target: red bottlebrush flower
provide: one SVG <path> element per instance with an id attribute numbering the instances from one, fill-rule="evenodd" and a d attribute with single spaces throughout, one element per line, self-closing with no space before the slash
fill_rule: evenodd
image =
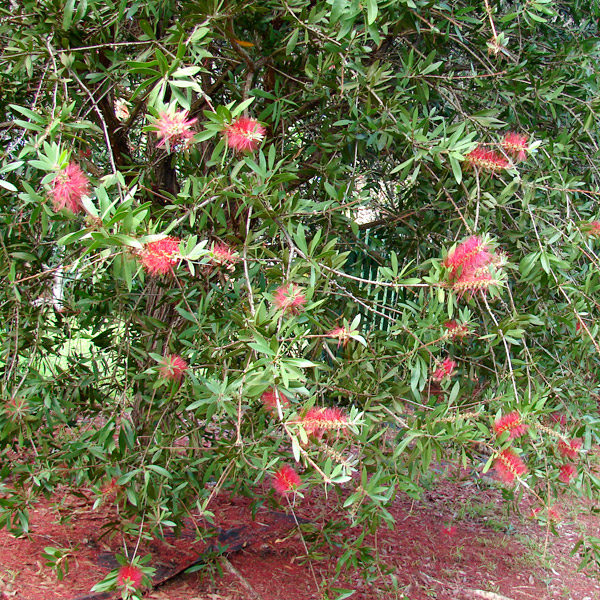
<path id="1" fill-rule="evenodd" d="M 274 489 L 279 493 L 283 495 L 295 490 L 301 483 L 301 479 L 294 469 L 287 465 L 283 465 L 274 475 L 272 484 Z"/>
<path id="2" fill-rule="evenodd" d="M 180 382 L 189 365 L 180 355 L 172 354 L 164 357 L 162 365 L 159 369 L 159 373 L 162 378 Z"/>
<path id="3" fill-rule="evenodd" d="M 314 435 L 319 438 L 327 431 L 345 429 L 348 423 L 347 416 L 342 409 L 336 408 L 322 408 L 314 407 L 309 409 L 300 422 L 308 435 Z"/>
<path id="4" fill-rule="evenodd" d="M 469 327 L 465 324 L 459 324 L 456 320 L 452 319 L 445 322 L 444 326 L 447 330 L 446 335 L 451 338 L 463 338 L 469 335 L 470 333 Z"/>
<path id="5" fill-rule="evenodd" d="M 469 291 L 474 292 L 480 290 L 484 291 L 491 285 L 499 282 L 493 278 L 490 268 L 498 266 L 503 262 L 503 257 L 495 252 L 485 244 L 479 236 L 471 236 L 450 251 L 442 263 L 449 271 L 449 285 L 460 294 Z"/>
<path id="6" fill-rule="evenodd" d="M 479 236 L 471 236 L 461 243 L 447 255 L 443 262 L 444 266 L 449 269 L 451 273 L 454 277 L 458 277 L 464 271 L 473 272 L 487 266 L 493 262 L 493 253 L 490 249 Z"/>
<path id="7" fill-rule="evenodd" d="M 579 437 L 571 440 L 559 440 L 558 447 L 559 453 L 563 456 L 572 460 L 578 459 L 579 452 L 582 447 L 582 441 Z"/>
<path id="8" fill-rule="evenodd" d="M 433 371 L 432 376 L 433 381 L 441 381 L 447 377 L 451 377 L 454 373 L 457 363 L 453 360 L 448 357 L 444 359 L 440 365 Z"/>
<path id="9" fill-rule="evenodd" d="M 516 410 L 497 419 L 494 424 L 494 430 L 498 436 L 504 432 L 509 430 L 509 440 L 523 435 L 527 431 L 528 425 L 523 423 L 520 415 Z"/>
<path id="10" fill-rule="evenodd" d="M 466 160 L 475 167 L 496 172 L 506 169 L 510 167 L 510 162 L 503 156 L 497 152 L 492 150 L 486 150 L 483 146 L 479 145 L 472 151 L 466 155 Z"/>
<path id="11" fill-rule="evenodd" d="M 239 256 L 227 245 L 223 243 L 214 243 L 210 252 L 210 261 L 215 265 L 220 266 L 224 266 L 229 270 L 233 270 L 235 263 L 239 260 Z"/>
<path id="12" fill-rule="evenodd" d="M 290 284 L 281 286 L 276 291 L 274 297 L 274 304 L 278 309 L 291 314 L 298 314 L 300 310 L 306 303 L 306 298 L 300 287 L 292 283 Z"/>
<path id="13" fill-rule="evenodd" d="M 441 527 L 441 530 L 443 534 L 449 536 L 449 537 L 453 537 L 457 534 L 457 530 L 456 526 L 449 525 Z"/>
<path id="14" fill-rule="evenodd" d="M 242 116 L 238 118 L 226 127 L 223 132 L 225 136 L 228 146 L 238 152 L 252 152 L 256 150 L 264 137 L 266 130 L 259 122 L 254 119 Z"/>
<path id="15" fill-rule="evenodd" d="M 159 240 L 147 243 L 140 255 L 140 260 L 143 266 L 150 275 L 163 275 L 172 272 L 173 266 L 177 264 L 180 258 L 179 253 L 179 249 L 180 239 L 173 237 L 167 237 Z"/>
<path id="16" fill-rule="evenodd" d="M 560 425 L 565 426 L 567 421 L 566 415 L 560 412 L 561 411 L 556 411 L 550 415 L 550 418 L 554 421 L 560 424 Z"/>
<path id="17" fill-rule="evenodd" d="M 52 189 L 50 192 L 55 210 L 58 211 L 65 208 L 73 213 L 77 213 L 83 211 L 82 197 L 89 193 L 89 181 L 87 177 L 76 163 L 70 162 L 52 181 Z"/>
<path id="18" fill-rule="evenodd" d="M 124 565 L 119 569 L 117 577 L 117 585 L 125 587 L 132 587 L 137 588 L 141 587 L 143 577 L 143 573 L 140 568 L 134 565 Z"/>
<path id="19" fill-rule="evenodd" d="M 274 388 L 270 388 L 262 394 L 261 399 L 263 405 L 267 411 L 274 413 L 278 413 L 277 404 L 277 394 L 279 397 L 279 403 L 282 409 L 288 408 L 290 406 L 290 402 L 288 398 L 281 392 L 276 392 Z"/>
<path id="20" fill-rule="evenodd" d="M 596 220 L 591 222 L 584 228 L 589 236 L 596 237 L 600 237 L 600 221 Z"/>
<path id="21" fill-rule="evenodd" d="M 516 159 L 520 161 L 526 159 L 526 152 L 529 148 L 528 143 L 528 138 L 526 135 L 513 132 L 508 132 L 500 145 L 509 153 L 516 157 Z"/>
<path id="22" fill-rule="evenodd" d="M 167 150 L 171 148 L 187 148 L 194 136 L 192 125 L 197 121 L 196 117 L 187 121 L 188 111 L 172 111 L 170 112 L 160 112 L 158 118 L 154 124 L 159 141 L 157 147 L 166 146 Z"/>
<path id="23" fill-rule="evenodd" d="M 560 472 L 558 477 L 559 481 L 560 481 L 566 484 L 570 484 L 572 479 L 577 476 L 577 468 L 572 464 L 565 464 L 560 467 Z"/>
<path id="24" fill-rule="evenodd" d="M 500 479 L 506 483 L 511 483 L 517 478 L 527 473 L 527 467 L 519 456 L 512 449 L 507 449 L 499 453 L 494 462 L 494 467 Z"/>

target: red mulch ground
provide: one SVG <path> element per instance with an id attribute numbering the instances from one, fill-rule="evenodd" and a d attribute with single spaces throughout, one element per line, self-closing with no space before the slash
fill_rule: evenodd
<path id="1" fill-rule="evenodd" d="M 246 546 L 194 574 L 181 574 L 148 592 L 146 597 L 156 600 L 230 600 L 258 598 L 264 600 L 333 600 L 340 595 L 333 588 L 354 589 L 353 600 L 377 599 L 414 600 L 600 600 L 600 580 L 576 571 L 580 559 L 569 554 L 582 531 L 598 536 L 600 518 L 583 509 L 584 503 L 570 497 L 561 501 L 562 520 L 557 527 L 560 536 L 554 536 L 529 517 L 533 503 L 526 499 L 520 504 L 522 514 L 508 513 L 499 488 L 492 482 L 447 477 L 437 481 L 419 502 L 400 495 L 389 510 L 397 522 L 393 530 L 382 528 L 362 546 L 375 546 L 378 553 L 377 565 L 361 575 L 358 568 L 335 579 L 336 558 L 342 551 L 322 544 L 309 561 L 289 508 L 276 512 L 265 506 L 259 509 L 253 521 L 249 499 L 218 497 L 212 506 L 217 526 L 233 531 L 221 542 Z M 32 513 L 30 537 L 18 539 L 0 530 L 0 598 L 23 600 L 70 600 L 84 595 L 115 566 L 113 555 L 119 549 L 118 540 L 101 536 L 102 526 L 111 519 L 111 508 L 105 506 L 92 511 L 92 502 L 67 494 L 59 511 L 42 501 Z M 141 553 L 152 552 L 154 566 L 172 570 L 190 562 L 207 547 L 205 543 L 195 542 L 191 527 L 181 539 L 147 543 Z M 306 536 L 317 540 L 323 521 L 344 523 L 344 516 L 319 492 L 312 492 L 297 504 L 296 517 L 313 521 Z M 67 577 L 60 583 L 41 555 L 45 546 L 72 548 Z M 358 533 L 350 528 L 341 531 L 338 541 Z M 452 523 L 457 531 L 447 534 L 444 526 Z"/>

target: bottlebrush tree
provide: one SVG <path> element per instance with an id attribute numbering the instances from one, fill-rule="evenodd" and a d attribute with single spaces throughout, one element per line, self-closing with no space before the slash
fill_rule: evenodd
<path id="1" fill-rule="evenodd" d="M 2 91 L 0 214 L 1 289 L 0 524 L 18 535 L 28 532 L 28 508 L 64 484 L 120 504 L 116 528 L 128 540 L 159 534 L 194 511 L 210 520 L 214 497 L 223 489 L 290 506 L 312 488 L 338 488 L 350 522 L 369 530 L 393 519 L 384 507 L 398 493 L 419 494 L 419 476 L 435 459 L 457 460 L 477 473 L 488 471 L 513 499 L 526 487 L 538 500 L 540 521 L 565 491 L 591 495 L 600 484 L 590 467 L 598 434 L 599 310 L 598 31 L 598 8 L 594 2 L 541 0 L 517 2 L 341 0 L 188 1 L 22 0 L 0 8 Z M 106 584 L 137 589 L 152 569 L 128 555 Z"/>

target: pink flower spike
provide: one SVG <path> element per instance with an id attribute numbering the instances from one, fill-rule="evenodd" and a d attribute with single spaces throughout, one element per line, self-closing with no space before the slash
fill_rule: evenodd
<path id="1" fill-rule="evenodd" d="M 221 243 L 214 243 L 210 252 L 210 260 L 214 265 L 226 267 L 229 270 L 233 270 L 235 264 L 239 261 L 239 257 L 227 244 Z"/>
<path id="2" fill-rule="evenodd" d="M 177 111 L 163 112 L 159 112 L 159 116 L 154 124 L 159 141 L 157 147 L 167 146 L 167 150 L 173 149 L 186 148 L 189 146 L 194 136 L 192 125 L 197 121 L 196 117 L 187 121 L 188 111 Z"/>
<path id="3" fill-rule="evenodd" d="M 143 580 L 143 573 L 140 568 L 134 565 L 124 565 L 119 569 L 117 577 L 117 585 L 124 587 L 129 587 L 140 588 Z"/>
<path id="4" fill-rule="evenodd" d="M 279 397 L 279 403 L 282 409 L 287 409 L 290 405 L 289 399 L 281 392 L 276 392 L 274 388 L 270 388 L 262 394 L 261 399 L 263 405 L 267 411 L 275 414 L 278 412 L 277 405 L 277 393 Z"/>
<path id="5" fill-rule="evenodd" d="M 187 362 L 180 356 L 175 354 L 171 354 L 164 357 L 162 365 L 159 369 L 159 373 L 162 378 L 174 381 L 180 381 L 189 367 Z"/>
<path id="6" fill-rule="evenodd" d="M 507 449 L 499 453 L 494 462 L 494 467 L 500 479 L 506 483 L 512 483 L 517 478 L 527 473 L 527 467 L 519 456 L 512 449 Z"/>
<path id="7" fill-rule="evenodd" d="M 454 537 L 456 535 L 457 531 L 457 530 L 456 526 L 450 525 L 446 525 L 448 526 L 443 526 L 441 529 L 442 533 L 450 537 Z"/>
<path id="8" fill-rule="evenodd" d="M 580 451 L 582 447 L 582 441 L 579 437 L 571 440 L 559 440 L 558 445 L 558 449 L 560 454 L 565 457 L 573 460 L 577 459 Z"/>
<path id="9" fill-rule="evenodd" d="M 275 490 L 282 495 L 284 495 L 295 490 L 301 483 L 301 479 L 294 469 L 287 465 L 283 465 L 274 475 L 272 485 Z"/>
<path id="10" fill-rule="evenodd" d="M 451 271 L 455 275 L 465 268 L 472 270 L 489 264 L 491 255 L 487 247 L 483 241 L 479 236 L 471 236 L 456 246 L 456 248 L 449 252 L 442 264 Z"/>
<path id="11" fill-rule="evenodd" d="M 313 435 L 319 438 L 327 431 L 346 429 L 348 422 L 347 416 L 341 408 L 322 408 L 314 407 L 308 410 L 300 422 L 308 435 Z"/>
<path id="12" fill-rule="evenodd" d="M 515 133 L 516 132 L 508 132 L 500 145 L 509 153 L 516 157 L 517 160 L 521 161 L 526 158 L 526 152 L 529 148 L 527 135 Z"/>
<path id="13" fill-rule="evenodd" d="M 451 377 L 454 373 L 457 363 L 453 360 L 448 357 L 444 359 L 440 365 L 433 371 L 432 376 L 432 381 L 441 381 L 447 377 Z"/>
<path id="14" fill-rule="evenodd" d="M 560 467 L 560 472 L 558 477 L 559 481 L 560 481 L 566 484 L 570 484 L 572 480 L 577 476 L 577 468 L 572 464 L 565 464 Z"/>
<path id="15" fill-rule="evenodd" d="M 466 155 L 466 159 L 472 166 L 494 172 L 501 171 L 510 167 L 510 162 L 505 157 L 493 150 L 486 150 L 483 146 L 479 145 L 472 151 Z"/>
<path id="16" fill-rule="evenodd" d="M 87 177 L 76 163 L 71 162 L 61 171 L 60 171 L 52 181 L 53 188 L 49 193 L 52 198 L 55 212 L 65 208 L 75 214 L 83 210 L 82 198 L 89 193 L 89 181 Z"/>
<path id="17" fill-rule="evenodd" d="M 238 118 L 230 124 L 226 126 L 223 132 L 229 147 L 238 152 L 252 152 L 256 150 L 264 138 L 266 130 L 259 122 L 254 119 L 242 116 Z"/>
<path id="18" fill-rule="evenodd" d="M 471 236 L 450 251 L 441 264 L 448 269 L 448 284 L 455 291 L 460 294 L 467 292 L 486 291 L 489 286 L 498 282 L 493 278 L 491 268 L 501 265 L 504 260 L 503 256 L 494 252 L 479 236 Z"/>
<path id="19" fill-rule="evenodd" d="M 452 319 L 445 322 L 444 325 L 447 331 L 447 336 L 451 338 L 463 338 L 467 336 L 471 333 L 467 325 L 465 324 L 459 324 L 456 320 Z"/>
<path id="20" fill-rule="evenodd" d="M 280 286 L 276 291 L 274 297 L 274 303 L 277 309 L 287 312 L 293 315 L 297 315 L 306 303 L 306 298 L 300 287 L 292 283 L 291 284 Z"/>
<path id="21" fill-rule="evenodd" d="M 144 249 L 140 254 L 140 261 L 147 272 L 152 275 L 164 275 L 172 272 L 173 268 L 180 261 L 179 250 L 180 239 L 173 237 L 167 237 L 159 240 L 147 243 Z"/>
<path id="22" fill-rule="evenodd" d="M 520 415 L 516 410 L 497 419 L 494 424 L 494 429 L 498 437 L 500 435 L 506 431 L 509 431 L 509 440 L 523 435 L 527 431 L 528 425 L 523 423 Z"/>

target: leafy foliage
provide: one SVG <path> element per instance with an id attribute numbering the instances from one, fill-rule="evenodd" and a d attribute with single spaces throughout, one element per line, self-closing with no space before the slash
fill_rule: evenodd
<path id="1" fill-rule="evenodd" d="M 392 518 L 384 508 L 397 492 L 419 494 L 419 476 L 435 459 L 454 458 L 485 472 L 503 451 L 528 465 L 507 489 L 508 498 L 527 485 L 547 507 L 561 491 L 559 439 L 583 438 L 576 488 L 589 496 L 600 482 L 588 467 L 598 434 L 598 245 L 594 223 L 598 215 L 598 9 L 594 2 L 461 2 L 368 0 L 229 2 L 22 0 L 0 9 L 3 155 L 0 173 L 1 375 L 0 446 L 3 460 L 0 523 L 18 535 L 28 532 L 27 510 L 39 495 L 49 495 L 60 485 L 91 486 L 99 501 L 118 501 L 122 536 L 160 535 L 196 509 L 210 520 L 212 499 L 223 488 L 265 501 L 265 486 L 284 464 L 294 462 L 302 480 L 294 499 L 311 486 L 340 487 L 349 520 L 368 529 Z M 526 435 L 494 434 L 494 420 L 513 411 L 528 426 Z M 455 254 L 477 235 L 480 264 Z M 77 164 L 90 182 L 64 183 L 71 164 Z M 79 204 L 52 202 L 59 181 Z M 260 400 L 269 389 L 276 402 Z"/>

